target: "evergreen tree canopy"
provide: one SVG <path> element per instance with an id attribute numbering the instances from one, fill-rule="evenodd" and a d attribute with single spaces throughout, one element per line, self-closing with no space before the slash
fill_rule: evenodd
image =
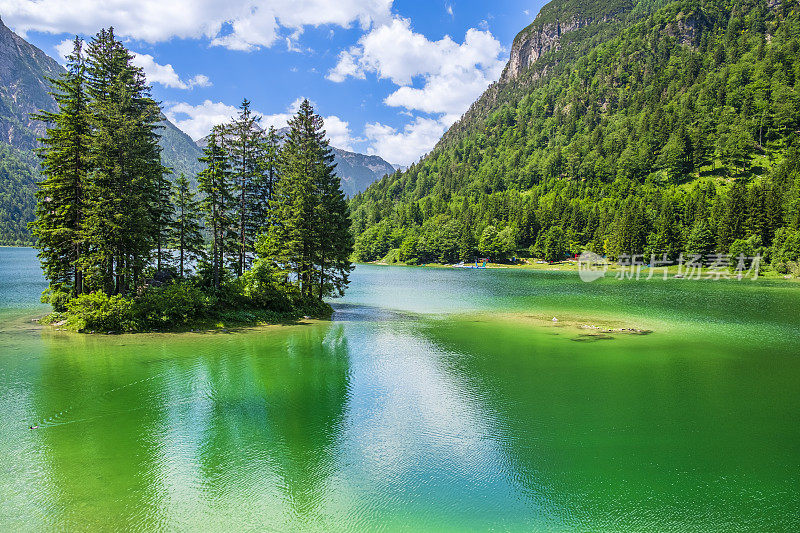
<path id="1" fill-rule="evenodd" d="M 85 64 L 82 55 L 82 41 L 76 37 L 73 46 L 73 51 L 67 58 L 67 71 L 60 78 L 51 80 L 53 95 L 59 107 L 59 112 L 43 112 L 35 117 L 48 124 L 46 136 L 41 140 L 42 146 L 39 152 L 44 180 L 38 184 L 36 218 L 32 226 L 39 250 L 39 255 L 45 275 L 54 286 L 67 288 L 74 295 L 83 292 L 82 260 L 85 252 L 85 221 L 88 201 L 86 192 L 88 176 L 91 169 L 89 148 L 91 140 L 91 133 L 89 121 L 89 101 L 85 89 Z"/>
<path id="2" fill-rule="evenodd" d="M 276 185 L 271 204 L 271 223 L 259 247 L 259 254 L 270 258 L 279 272 L 283 272 L 286 279 L 293 278 L 301 293 L 309 297 L 315 295 L 319 298 L 334 293 L 341 293 L 348 284 L 348 275 L 352 268 L 349 257 L 353 247 L 348 209 L 339 179 L 334 172 L 333 155 L 326 139 L 322 117 L 316 114 L 308 100 L 304 100 L 297 113 L 289 122 L 290 129 L 281 152 L 282 174 Z"/>

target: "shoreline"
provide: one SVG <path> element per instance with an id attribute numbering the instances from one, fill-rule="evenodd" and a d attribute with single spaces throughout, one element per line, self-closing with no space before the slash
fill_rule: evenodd
<path id="1" fill-rule="evenodd" d="M 331 321 L 329 318 L 287 315 L 283 320 L 255 320 L 251 321 L 216 319 L 201 320 L 175 328 L 126 331 L 77 331 L 66 327 L 59 322 L 51 324 L 40 322 L 51 313 L 42 315 L 31 315 L 19 316 L 10 324 L 13 329 L 27 329 L 55 334 L 64 334 L 72 336 L 110 337 L 151 336 L 167 336 L 192 334 L 201 335 L 242 333 L 268 329 L 297 326 L 304 326 Z"/>
<path id="2" fill-rule="evenodd" d="M 47 313 L 41 316 L 26 316 L 27 320 L 35 324 L 35 328 L 44 331 L 48 330 L 54 332 L 83 335 L 121 336 L 145 334 L 157 334 L 168 335 L 192 333 L 203 334 L 224 334 L 259 328 L 305 325 L 314 322 L 330 321 L 330 317 L 303 315 L 295 313 L 261 313 L 250 311 L 242 311 L 241 313 L 252 315 L 251 319 L 236 317 L 234 311 L 232 315 L 213 318 L 200 319 L 175 327 L 146 329 L 125 331 L 111 330 L 107 331 L 89 330 L 77 330 L 67 327 L 66 318 L 50 323 L 44 320 L 57 314 L 53 312 Z"/>
<path id="3" fill-rule="evenodd" d="M 554 272 L 569 272 L 577 274 L 580 270 L 577 261 L 566 261 L 558 263 L 521 263 L 517 264 L 495 263 L 487 263 L 486 267 L 455 266 L 454 264 L 430 263 L 418 265 L 410 265 L 404 262 L 390 263 L 378 261 L 356 263 L 358 265 L 391 266 L 413 268 L 431 268 L 461 270 L 520 270 Z M 790 275 L 781 274 L 771 270 L 760 271 L 757 280 L 800 282 L 800 277 L 794 277 Z M 627 273 L 631 267 L 622 267 L 617 263 L 609 263 L 605 277 L 614 277 L 621 272 Z M 687 280 L 687 278 L 680 276 L 679 265 L 666 266 L 667 279 Z M 652 280 L 662 280 L 664 268 L 659 266 L 657 273 L 653 275 Z M 706 281 L 709 272 L 704 270 L 700 279 L 691 278 L 687 281 Z M 641 268 L 640 278 L 647 278 L 650 268 Z M 722 278 L 719 280 L 737 281 L 732 272 L 729 278 Z M 746 276 L 742 281 L 755 281 Z"/>

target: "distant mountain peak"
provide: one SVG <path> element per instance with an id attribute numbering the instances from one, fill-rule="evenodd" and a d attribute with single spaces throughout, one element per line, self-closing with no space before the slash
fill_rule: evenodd
<path id="1" fill-rule="evenodd" d="M 358 193 L 363 191 L 374 182 L 401 169 L 401 167 L 390 164 L 378 155 L 368 155 L 350 151 L 331 146 L 334 153 L 334 161 L 336 165 L 336 173 L 342 184 L 342 188 L 346 195 L 351 197 Z M 276 133 L 283 139 L 290 132 L 289 126 L 277 129 Z M 197 146 L 204 148 L 208 142 L 208 136 L 196 141 Z"/>
<path id="2" fill-rule="evenodd" d="M 63 68 L 41 50 L 18 36 L 0 20 L 0 139 L 17 148 L 25 150 L 35 148 L 38 144 L 37 139 L 44 134 L 45 128 L 41 122 L 33 120 L 30 115 L 42 109 L 55 110 L 55 101 L 49 93 L 50 88 L 47 78 L 57 77 L 63 72 Z"/>
<path id="3" fill-rule="evenodd" d="M 30 234 L 26 224 L 33 219 L 35 183 L 39 176 L 38 160 L 33 151 L 39 144 L 38 139 L 45 135 L 45 123 L 31 119 L 31 114 L 41 110 L 56 111 L 56 103 L 51 95 L 49 78 L 57 78 L 66 71 L 57 61 L 13 32 L 0 20 L 0 164 L 0 220 L 0 243 L 6 244 L 30 242 Z M 177 174 L 183 173 L 191 179 L 203 168 L 197 158 L 202 154 L 191 138 L 163 117 L 163 127 L 160 131 L 163 163 Z"/>

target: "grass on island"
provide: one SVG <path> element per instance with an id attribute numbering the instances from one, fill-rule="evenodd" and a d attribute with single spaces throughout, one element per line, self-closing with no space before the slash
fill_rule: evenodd
<path id="1" fill-rule="evenodd" d="M 177 280 L 162 286 L 149 286 L 132 295 L 108 295 L 101 291 L 73 296 L 64 292 L 46 290 L 41 301 L 53 305 L 54 311 L 38 322 L 59 329 L 84 333 L 173 332 L 185 332 L 195 330 L 221 330 L 269 324 L 294 324 L 303 319 L 329 319 L 333 311 L 332 306 L 317 298 L 299 294 L 292 286 L 273 283 L 269 279 L 262 283 L 255 283 L 252 275 L 226 281 L 219 289 L 203 286 L 192 280 Z"/>

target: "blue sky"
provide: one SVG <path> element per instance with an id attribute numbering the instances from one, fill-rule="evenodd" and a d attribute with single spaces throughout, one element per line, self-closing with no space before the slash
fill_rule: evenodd
<path id="1" fill-rule="evenodd" d="M 0 0 L 0 15 L 7 25 L 55 58 L 69 45 L 64 42 L 76 34 L 86 37 L 111 24 L 131 51 L 135 52 L 168 116 L 194 139 L 203 136 L 213 124 L 226 120 L 245 96 L 263 117 L 263 124 L 282 126 L 302 96 L 308 98 L 326 119 L 326 128 L 334 146 L 377 155 L 395 164 L 409 164 L 431 149 L 441 135 L 493 81 L 497 80 L 506 62 L 513 37 L 532 20 L 545 1 L 539 0 L 452 1 L 360 0 L 91 0 Z"/>

